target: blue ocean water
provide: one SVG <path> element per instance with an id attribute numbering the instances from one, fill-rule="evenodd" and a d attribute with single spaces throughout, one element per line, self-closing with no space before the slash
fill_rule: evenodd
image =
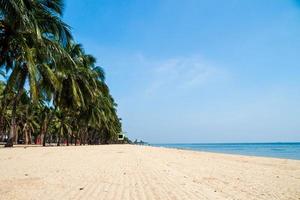
<path id="1" fill-rule="evenodd" d="M 170 148 L 186 149 L 188 150 L 203 151 L 221 153 L 235 154 L 244 155 L 254 156 L 273 157 L 278 158 L 293 159 L 300 160 L 300 143 L 214 143 L 204 144 L 198 143 L 200 144 L 194 143 L 196 144 L 151 144 L 151 146 L 165 147 Z"/>

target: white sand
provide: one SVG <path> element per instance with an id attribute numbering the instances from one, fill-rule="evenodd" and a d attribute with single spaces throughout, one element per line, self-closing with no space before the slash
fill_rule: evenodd
<path id="1" fill-rule="evenodd" d="M 39 147 L 4 149 L 0 148 L 0 199 L 6 200 L 13 199 L 27 200 L 32 199 L 51 199 L 55 200 L 66 199 L 101 199 L 105 200 L 114 199 L 119 200 L 168 199 L 172 200 L 181 199 L 191 200 L 195 199 L 243 199 L 247 200 L 254 199 L 279 200 L 291 199 L 300 200 L 300 161 L 217 154 L 140 146 L 122 145 L 111 145 L 109 146 L 54 147 L 43 148 Z"/>

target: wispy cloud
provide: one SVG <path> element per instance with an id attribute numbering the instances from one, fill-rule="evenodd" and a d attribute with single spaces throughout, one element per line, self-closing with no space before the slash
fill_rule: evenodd
<path id="1" fill-rule="evenodd" d="M 171 89 L 176 90 L 186 90 L 191 89 L 200 88 L 210 83 L 218 82 L 218 81 L 226 79 L 229 77 L 229 74 L 224 68 L 218 67 L 211 63 L 205 60 L 199 56 L 189 56 L 191 57 L 173 58 L 164 60 L 159 62 L 155 62 L 154 67 L 150 76 L 152 77 L 150 82 L 146 89 L 146 93 L 151 94 L 160 91 L 167 91 Z M 143 61 L 146 62 L 146 60 Z"/>

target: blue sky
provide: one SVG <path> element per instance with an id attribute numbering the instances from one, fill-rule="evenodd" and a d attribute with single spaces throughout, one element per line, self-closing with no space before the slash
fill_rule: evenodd
<path id="1" fill-rule="evenodd" d="M 140 0 L 67 0 L 64 19 L 72 28 L 76 41 L 83 44 L 87 52 L 96 56 L 99 65 L 104 67 L 111 91 L 118 104 L 118 112 L 123 121 L 123 127 L 131 139 L 142 139 L 151 143 L 198 142 L 251 142 L 300 141 L 300 4 L 295 0 L 226 0 Z"/>

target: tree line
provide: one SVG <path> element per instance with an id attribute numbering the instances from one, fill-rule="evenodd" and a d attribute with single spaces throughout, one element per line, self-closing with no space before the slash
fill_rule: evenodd
<path id="1" fill-rule="evenodd" d="M 0 84 L 0 140 L 5 141 L 8 148 L 17 143 L 29 144 L 34 143 L 42 144 L 53 143 L 59 145 L 63 143 L 67 145 L 72 144 L 78 145 L 83 144 L 103 144 L 117 142 L 118 133 L 122 131 L 121 122 L 117 115 L 116 104 L 105 81 L 105 75 L 103 69 L 96 65 L 96 60 L 92 55 L 86 54 L 82 46 L 74 41 L 69 27 L 62 19 L 64 0 L 0 0 L 0 72 L 2 77 Z"/>

